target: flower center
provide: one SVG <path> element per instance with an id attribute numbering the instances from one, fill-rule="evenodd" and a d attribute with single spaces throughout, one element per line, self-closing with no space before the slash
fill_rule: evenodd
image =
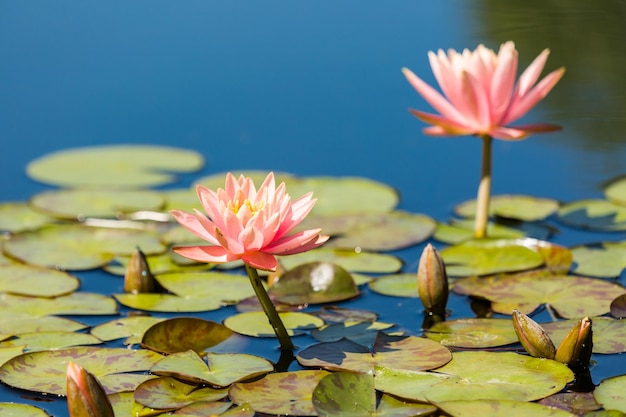
<path id="1" fill-rule="evenodd" d="M 234 200 L 236 201 L 231 200 L 228 204 L 228 208 L 236 215 L 238 215 L 241 208 L 246 207 L 251 216 L 253 216 L 264 207 L 264 202 L 253 204 L 250 200 L 246 199 L 242 201 L 240 200 Z"/>

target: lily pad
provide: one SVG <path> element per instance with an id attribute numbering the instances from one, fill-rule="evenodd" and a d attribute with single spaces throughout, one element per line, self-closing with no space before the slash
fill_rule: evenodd
<path id="1" fill-rule="evenodd" d="M 482 400 L 465 400 L 438 402 L 436 405 L 447 414 L 453 417 L 472 417 L 476 416 L 489 417 L 509 416 L 522 417 L 576 417 L 576 415 L 567 411 L 544 405 L 528 402 L 503 399 L 493 400 Z"/>
<path id="2" fill-rule="evenodd" d="M 253 311 L 234 315 L 226 318 L 224 321 L 224 325 L 234 331 L 241 334 L 256 337 L 277 337 L 264 312 L 258 311 Z M 279 315 L 289 335 L 294 336 L 303 334 L 309 330 L 321 327 L 325 323 L 320 319 L 310 314 L 298 312 L 279 312 Z"/>
<path id="3" fill-rule="evenodd" d="M 59 151 L 45 155 L 29 163 L 26 169 L 27 174 L 30 178 L 43 183 L 67 187 L 96 187 L 131 188 L 155 186 L 170 183 L 176 178 L 170 172 L 192 172 L 201 168 L 204 163 L 203 157 L 195 151 L 171 147 L 148 145 L 112 145 L 77 148 Z"/>
<path id="4" fill-rule="evenodd" d="M 586 414 L 592 411 L 599 410 L 601 407 L 595 400 L 592 392 L 561 392 L 545 398 L 538 402 L 540 404 L 554 408 L 558 408 L 567 411 L 576 415 L 584 415 L 588 417 L 594 416 Z"/>
<path id="5" fill-rule="evenodd" d="M 0 342 L 0 348 L 11 347 L 24 346 L 24 351 L 29 352 L 47 350 L 54 350 L 72 346 L 101 344 L 103 342 L 91 334 L 77 333 L 66 331 L 49 331 L 45 332 L 20 333 L 18 337 L 6 341 Z"/>
<path id="6" fill-rule="evenodd" d="M 374 344 L 379 331 L 388 329 L 394 326 L 394 324 L 378 322 L 345 322 L 341 323 L 334 323 L 311 331 L 311 336 L 319 342 L 331 342 L 338 341 L 344 338 L 365 346 L 369 346 Z"/>
<path id="7" fill-rule="evenodd" d="M 161 274 L 155 277 L 164 288 L 181 297 L 188 298 L 198 298 L 215 300 L 215 302 L 223 305 L 230 304 L 234 304 L 241 300 L 254 295 L 254 291 L 249 281 L 248 277 L 242 275 L 225 273 L 216 271 L 203 271 L 199 272 L 175 273 Z"/>
<path id="8" fill-rule="evenodd" d="M 12 312 L 8 309 L 0 312 L 0 333 L 11 334 L 15 335 L 23 333 L 28 333 L 54 331 L 67 331 L 72 332 L 84 329 L 87 326 L 78 322 L 64 318 L 53 316 L 35 316 L 25 313 Z"/>
<path id="9" fill-rule="evenodd" d="M 139 385 L 136 389 L 134 394 L 134 398 L 136 402 L 146 407 L 158 409 L 177 409 L 191 404 L 198 401 L 217 401 L 227 396 L 227 391 L 223 389 L 216 389 L 208 387 L 201 387 L 183 382 L 171 377 L 161 377 L 148 380 Z"/>
<path id="10" fill-rule="evenodd" d="M 92 227 L 80 225 L 51 225 L 32 232 L 26 232 L 14 235 L 4 244 L 4 251 L 11 256 L 25 263 L 53 268 L 69 270 L 83 270 L 95 268 L 106 265 L 117 255 L 129 255 L 139 246 L 145 254 L 163 253 L 165 248 L 154 233 L 141 230 L 114 228 Z"/>
<path id="11" fill-rule="evenodd" d="M 626 375 L 622 375 L 603 380 L 594 391 L 594 396 L 597 402 L 603 406 L 607 410 L 617 410 L 626 413 L 626 393 L 623 388 L 626 384 Z"/>
<path id="12" fill-rule="evenodd" d="M 626 207 L 604 200 L 596 199 L 590 199 L 569 203 L 561 207 L 556 218 L 561 222 L 569 226 L 597 231 L 622 231 L 626 230 Z"/>
<path id="13" fill-rule="evenodd" d="M 355 322 L 373 322 L 377 320 L 378 314 L 371 311 L 346 308 L 335 306 L 325 306 L 315 313 L 314 314 L 327 322 L 332 323 Z"/>
<path id="14" fill-rule="evenodd" d="M 373 291 L 380 294 L 397 297 L 406 297 L 415 298 L 419 297 L 417 286 L 417 277 L 416 273 L 404 273 L 400 274 L 388 275 L 377 278 L 369 283 L 369 288 Z"/>
<path id="15" fill-rule="evenodd" d="M 279 257 L 281 263 L 287 270 L 292 269 L 302 264 L 319 261 L 320 262 L 326 262 L 338 265 L 351 272 L 378 273 L 392 273 L 398 271 L 402 266 L 402 261 L 396 257 L 391 255 L 361 251 L 325 248 L 319 248 L 314 250 L 292 255 Z"/>
<path id="16" fill-rule="evenodd" d="M 217 298 L 191 298 L 181 297 L 170 294 L 142 293 L 133 294 L 129 293 L 112 294 L 118 302 L 124 306 L 139 310 L 158 312 L 184 312 L 188 313 L 195 312 L 200 312 L 216 310 L 224 306 Z"/>
<path id="17" fill-rule="evenodd" d="M 195 272 L 207 270 L 213 267 L 213 264 L 190 262 L 185 262 L 183 265 L 177 262 L 178 258 L 187 259 L 181 257 L 173 252 L 168 252 L 145 257 L 151 272 L 155 275 L 170 273 L 191 272 Z M 124 276 L 127 268 L 130 262 L 130 255 L 128 256 L 116 256 L 111 263 L 104 267 L 104 270 L 115 275 Z"/>
<path id="18" fill-rule="evenodd" d="M 125 338 L 124 345 L 131 345 L 140 343 L 144 333 L 149 328 L 155 324 L 166 319 L 161 318 L 146 316 L 133 316 L 107 322 L 94 327 L 91 329 L 90 333 L 103 341 L 108 341 Z"/>
<path id="19" fill-rule="evenodd" d="M 541 198 L 525 195 L 496 195 L 491 197 L 489 211 L 490 215 L 519 220 L 524 221 L 534 221 L 543 220 L 555 212 L 559 209 L 559 204 L 556 200 L 545 198 Z M 456 206 L 454 210 L 456 214 L 462 217 L 469 218 L 475 217 L 476 209 L 476 199 L 467 201 Z"/>
<path id="20" fill-rule="evenodd" d="M 604 189 L 604 193 L 606 198 L 613 203 L 624 206 L 626 206 L 626 176 L 622 176 L 612 180 L 608 184 Z"/>
<path id="21" fill-rule="evenodd" d="M 48 413 L 42 409 L 31 405 L 11 403 L 4 402 L 0 402 L 0 415 L 7 417 L 51 417 Z"/>
<path id="22" fill-rule="evenodd" d="M 425 332 L 425 336 L 446 346 L 466 348 L 488 348 L 512 344 L 519 342 L 510 319 L 480 318 L 463 319 L 451 320 L 435 324 Z"/>
<path id="23" fill-rule="evenodd" d="M 100 294 L 81 292 L 75 292 L 71 294 L 54 298 L 41 298 L 20 296 L 4 293 L 0 294 L 0 310 L 8 312 L 26 314 L 35 317 L 50 315 L 111 315 L 117 313 L 117 306 L 115 302 L 112 298 Z"/>
<path id="24" fill-rule="evenodd" d="M 593 339 L 593 353 L 604 354 L 626 353 L 626 321 L 613 319 L 606 317 L 592 317 Z M 573 319 L 546 323 L 542 323 L 541 325 L 553 341 L 557 347 L 566 335 L 574 326 L 579 320 Z"/>
<path id="25" fill-rule="evenodd" d="M 577 246 L 571 249 L 576 266 L 574 272 L 579 274 L 596 277 L 618 277 L 626 266 L 626 242 L 603 242 L 598 245 Z"/>
<path id="26" fill-rule="evenodd" d="M 0 231 L 15 233 L 24 231 L 35 230 L 47 224 L 55 221 L 55 219 L 33 210 L 27 203 L 21 202 L 4 202 L 0 204 Z"/>
<path id="27" fill-rule="evenodd" d="M 325 262 L 314 262 L 301 265 L 287 271 L 271 286 L 270 292 L 279 302 L 293 305 L 308 304 L 315 304 L 335 302 L 353 298 L 359 295 L 359 290 L 349 272 L 337 265 Z"/>
<path id="28" fill-rule="evenodd" d="M 79 280 L 75 277 L 62 271 L 21 264 L 12 264 L 8 265 L 0 265 L 0 292 L 9 292 L 13 294 L 21 295 L 45 297 L 54 297 L 64 295 L 72 292 L 78 289 L 80 285 Z"/>
<path id="29" fill-rule="evenodd" d="M 215 322 L 193 317 L 177 317 L 156 323 L 144 333 L 141 343 L 143 347 L 154 350 L 161 353 L 173 353 L 186 351 L 190 349 L 199 353 L 210 347 L 221 343 L 232 335 L 232 331 L 226 327 L 220 324 Z"/>
<path id="30" fill-rule="evenodd" d="M 433 236 L 435 240 L 448 244 L 457 244 L 474 239 L 474 222 L 470 220 L 462 220 L 452 219 L 449 224 L 438 223 Z M 490 238 L 505 239 L 521 238 L 526 234 L 521 230 L 505 226 L 490 222 L 487 226 L 487 234 Z"/>

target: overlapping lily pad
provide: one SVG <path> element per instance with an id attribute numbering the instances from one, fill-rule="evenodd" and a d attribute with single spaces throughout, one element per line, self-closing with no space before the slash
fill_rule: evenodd
<path id="1" fill-rule="evenodd" d="M 234 331 L 241 334 L 256 337 L 276 337 L 275 333 L 266 316 L 262 311 L 253 311 L 237 314 L 229 317 L 224 320 L 224 325 Z M 325 323 L 317 317 L 310 314 L 298 312 L 279 312 L 279 315 L 287 331 L 290 336 L 299 335 L 305 333 L 306 331 L 321 327 Z"/>
<path id="2" fill-rule="evenodd" d="M 392 323 L 373 322 L 345 322 L 341 323 L 334 323 L 311 331 L 311 336 L 318 341 L 323 342 L 331 342 L 338 341 L 345 338 L 365 346 L 369 346 L 374 344 L 376 340 L 379 331 L 386 330 L 394 326 Z"/>
<path id="3" fill-rule="evenodd" d="M 75 292 L 71 294 L 54 298 L 27 297 L 9 294 L 8 293 L 0 294 L 0 310 L 17 314 L 29 315 L 33 317 L 39 317 L 49 315 L 111 315 L 117 313 L 117 306 L 115 302 L 112 298 L 100 294 L 81 292 Z"/>
<path id="4" fill-rule="evenodd" d="M 603 354 L 614 354 L 626 352 L 626 321 L 613 319 L 606 317 L 592 317 L 593 348 L 593 352 Z M 541 325 L 553 341 L 557 347 L 565 336 L 574 326 L 578 322 L 577 318 L 546 323 L 542 323 Z"/>
<path id="5" fill-rule="evenodd" d="M 173 273 L 160 274 L 156 277 L 159 282 L 164 288 L 181 297 L 188 298 L 192 298 L 211 299 L 223 305 L 236 303 L 255 294 L 249 282 L 249 278 L 243 275 L 237 274 L 232 274 L 215 271 L 203 271 L 201 272 Z"/>
<path id="6" fill-rule="evenodd" d="M 615 410 L 626 413 L 626 392 L 623 390 L 626 383 L 626 375 L 622 375 L 603 380 L 595 390 L 594 392 L 594 396 L 597 402 L 603 406 L 607 410 Z"/>
<path id="7" fill-rule="evenodd" d="M 557 219 L 561 222 L 569 226 L 596 231 L 622 231 L 626 230 L 626 207 L 614 204 L 610 201 L 597 199 L 591 199 L 587 200 L 582 200 L 566 204 L 558 212 Z"/>
<path id="8" fill-rule="evenodd" d="M 80 285 L 79 280 L 75 277 L 62 271 L 15 263 L 17 264 L 0 265 L 0 292 L 9 292 L 13 294 L 21 295 L 47 297 L 54 297 L 70 293 L 78 289 Z"/>
<path id="9" fill-rule="evenodd" d="M 155 312 L 186 313 L 210 311 L 219 309 L 224 305 L 221 301 L 215 298 L 183 297 L 171 294 L 145 293 L 139 293 L 135 294 L 129 293 L 112 294 L 118 302 L 123 305 L 134 309 Z"/>
<path id="10" fill-rule="evenodd" d="M 535 221 L 542 220 L 554 213 L 559 209 L 559 204 L 556 200 L 545 198 L 541 198 L 525 195 L 496 195 L 491 198 L 489 210 L 490 215 L 519 220 L 524 221 Z M 456 214 L 462 217 L 471 218 L 475 217 L 476 209 L 476 200 L 470 200 L 457 205 L 454 210 Z"/>
<path id="11" fill-rule="evenodd" d="M 50 415 L 42 409 L 31 405 L 2 402 L 0 402 L 0 415 L 8 417 L 49 417 Z"/>
<path id="12" fill-rule="evenodd" d="M 368 252 L 364 251 L 326 248 L 319 248 L 307 252 L 281 257 L 279 262 L 287 269 L 291 269 L 301 264 L 318 261 L 336 264 L 351 272 L 378 273 L 392 273 L 398 271 L 402 266 L 402 261 L 396 257 L 391 255 Z"/>
<path id="13" fill-rule="evenodd" d="M 510 319 L 482 318 L 469 318 L 453 320 L 437 323 L 427 330 L 425 334 L 428 338 L 437 341 L 446 346 L 468 348 L 488 348 L 517 343 L 518 339 Z"/>
<path id="14" fill-rule="evenodd" d="M 45 316 L 33 315 L 26 313 L 19 313 L 7 308 L 0 311 L 0 333 L 11 334 L 15 335 L 23 333 L 28 333 L 54 331 L 68 331 L 72 332 L 84 329 L 87 326 L 74 320 L 53 316 Z"/>
<path id="15" fill-rule="evenodd" d="M 218 323 L 194 317 L 177 317 L 171 319 L 160 321 L 146 330 L 141 341 L 142 346 L 159 352 L 168 354 L 192 350 L 199 353 L 210 347 L 218 344 L 222 342 L 232 335 L 232 331 Z"/>
<path id="16" fill-rule="evenodd" d="M 0 342 L 0 348 L 11 347 L 24 346 L 24 351 L 29 352 L 47 350 L 54 350 L 73 346 L 101 344 L 103 342 L 91 334 L 77 333 L 66 331 L 48 331 L 44 332 L 25 332 L 21 333 L 15 338 Z"/>
<path id="17" fill-rule="evenodd" d="M 440 402 L 436 405 L 447 414 L 453 417 L 472 417 L 476 416 L 489 417 L 507 416 L 524 417 L 575 417 L 576 415 L 564 410 L 536 403 L 503 399 L 496 400 L 481 400 L 477 401 L 469 400 L 461 400 Z"/>
<path id="18" fill-rule="evenodd" d="M 25 202 L 5 202 L 0 204 L 0 231 L 15 233 L 36 229 L 54 221 L 52 217 L 47 216 L 34 210 Z"/>
<path id="19" fill-rule="evenodd" d="M 104 341 L 108 341 L 125 338 L 124 344 L 131 345 L 140 343 L 144 333 L 149 328 L 155 324 L 166 319 L 154 317 L 149 316 L 133 316 L 107 322 L 94 327 L 91 329 L 90 333 L 95 336 Z"/>
<path id="20" fill-rule="evenodd" d="M 138 386 L 134 394 L 134 400 L 138 403 L 146 407 L 158 409 L 175 409 L 184 407 L 198 401 L 217 401 L 227 396 L 227 391 L 223 389 L 216 389 L 209 387 L 198 387 L 198 385 L 185 383 L 172 377 L 160 377 L 145 381 Z"/>
<path id="21" fill-rule="evenodd" d="M 626 242 L 604 242 L 594 245 L 578 246 L 571 249 L 576 265 L 574 272 L 579 274 L 596 277 L 618 277 L 626 266 Z"/>
<path id="22" fill-rule="evenodd" d="M 451 219 L 448 224 L 438 223 L 435 231 L 433 237 L 437 241 L 452 245 L 457 244 L 474 239 L 474 222 L 471 220 L 465 220 Z M 525 233 L 521 230 L 490 222 L 487 226 L 487 233 L 490 238 L 505 239 L 511 239 L 524 237 Z"/>

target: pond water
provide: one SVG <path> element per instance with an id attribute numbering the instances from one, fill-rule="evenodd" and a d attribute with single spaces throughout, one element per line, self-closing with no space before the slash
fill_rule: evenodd
<path id="1" fill-rule="evenodd" d="M 78 146 L 126 143 L 161 144 L 194 149 L 206 156 L 207 164 L 201 173 L 181 177 L 178 186 L 185 186 L 201 175 L 231 170 L 258 169 L 290 172 L 299 175 L 363 176 L 393 185 L 401 195 L 400 209 L 427 214 L 440 221 L 448 220 L 456 203 L 474 198 L 479 175 L 480 141 L 469 137 L 436 139 L 421 134 L 422 123 L 409 115 L 407 108 L 431 109 L 407 83 L 399 69 L 406 66 L 428 82 L 435 83 L 426 58 L 428 50 L 474 48 L 479 42 L 496 49 L 503 41 L 515 40 L 523 68 L 545 47 L 552 49 L 546 71 L 565 65 L 567 73 L 551 94 L 520 122 L 551 122 L 564 126 L 561 132 L 533 136 L 522 142 L 495 141 L 493 151 L 493 194 L 527 194 L 566 201 L 602 197 L 601 183 L 626 172 L 626 27 L 626 4 L 618 0 L 503 1 L 489 0 L 408 1 L 380 2 L 372 0 L 298 2 L 276 1 L 250 2 L 160 1 L 96 2 L 32 0 L 0 3 L 0 176 L 2 201 L 21 201 L 46 188 L 23 175 L 27 162 L 52 151 Z M 365 291 L 366 295 L 343 306 L 385 310 L 380 320 L 398 323 L 400 327 L 418 333 L 422 310 L 417 300 L 380 298 Z M 39 405 L 58 417 L 68 415 L 63 400 L 47 401 L 44 397 L 0 386 L 0 400 Z M 562 227 L 551 241 L 568 246 L 594 241 L 623 239 L 623 234 L 591 234 Z M 119 292 L 122 281 L 102 278 L 102 272 L 78 273 L 84 291 Z M 622 357 L 597 357 L 592 374 L 595 383 L 608 376 L 626 372 Z M 423 245 L 398 252 L 406 262 L 405 271 L 415 271 Z M 473 316 L 465 299 L 454 296 L 449 307 L 453 318 Z M 254 342 L 237 349 L 270 357 L 273 341 Z M 233 310 L 199 315 L 219 321 Z M 90 317 L 88 324 L 106 320 Z M 300 346 L 311 342 L 297 339 Z"/>

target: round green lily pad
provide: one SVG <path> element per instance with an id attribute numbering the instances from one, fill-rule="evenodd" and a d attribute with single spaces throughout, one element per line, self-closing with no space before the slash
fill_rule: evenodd
<path id="1" fill-rule="evenodd" d="M 70 294 L 52 298 L 31 297 L 8 294 L 0 294 L 0 310 L 14 314 L 30 315 L 32 317 L 38 317 L 50 315 L 111 315 L 117 313 L 117 306 L 114 300 L 110 297 L 99 294 L 83 292 L 75 292 Z"/>
<path id="2" fill-rule="evenodd" d="M 166 319 L 154 317 L 149 316 L 132 316 L 106 322 L 92 328 L 90 333 L 103 341 L 108 341 L 125 338 L 124 345 L 131 345 L 140 343 L 144 333 L 149 328 L 155 324 Z"/>
<path id="3" fill-rule="evenodd" d="M 448 244 L 459 244 L 465 241 L 473 240 L 475 235 L 474 228 L 474 224 L 473 220 L 464 220 L 452 219 L 448 224 L 438 223 L 433 236 L 435 240 Z M 490 222 L 487 226 L 487 234 L 490 238 L 505 239 L 521 238 L 526 234 L 521 230 L 513 228 Z"/>
<path id="4" fill-rule="evenodd" d="M 54 297 L 70 293 L 78 289 L 80 285 L 79 279 L 65 272 L 46 268 L 15 263 L 17 264 L 0 265 L 0 292 L 8 292 L 14 294 L 21 295 L 45 297 Z"/>
<path id="5" fill-rule="evenodd" d="M 20 346 L 25 346 L 24 350 L 29 352 L 45 350 L 54 350 L 72 346 L 85 345 L 93 345 L 100 344 L 103 342 L 91 334 L 77 333 L 66 331 L 46 331 L 44 332 L 20 333 L 16 338 L 0 342 L 0 348 Z"/>
<path id="6" fill-rule="evenodd" d="M 592 245 L 578 246 L 571 249 L 573 259 L 576 263 L 575 273 L 595 277 L 618 277 L 626 266 L 626 242 L 601 242 L 603 243 Z"/>
<path id="7" fill-rule="evenodd" d="M 594 391 L 594 396 L 597 402 L 607 410 L 617 410 L 626 413 L 626 391 L 623 389 L 626 384 L 626 375 L 621 375 L 615 377 L 609 378 L 602 381 Z"/>
<path id="8" fill-rule="evenodd" d="M 47 224 L 55 221 L 55 219 L 51 217 L 38 212 L 32 209 L 27 203 L 21 202 L 5 202 L 0 204 L 0 231 L 15 233 L 37 229 Z"/>
<path id="9" fill-rule="evenodd" d="M 200 312 L 216 310 L 224 306 L 217 298 L 204 298 L 198 297 L 192 298 L 182 297 L 170 294 L 144 293 L 139 293 L 135 294 L 129 293 L 112 294 L 118 302 L 123 305 L 134 309 L 157 312 Z"/>
<path id="10" fill-rule="evenodd" d="M 156 277 L 160 284 L 169 291 L 181 297 L 188 298 L 199 298 L 215 300 L 214 302 L 224 305 L 237 303 L 239 301 L 254 295 L 254 291 L 249 281 L 249 278 L 243 275 L 233 274 L 216 271 L 202 271 L 200 272 L 174 273 L 161 274 Z"/>
<path id="11" fill-rule="evenodd" d="M 172 172 L 192 172 L 201 168 L 204 163 L 203 157 L 195 151 L 171 147 L 150 145 L 110 145 L 79 148 L 58 151 L 41 157 L 29 163 L 26 169 L 27 175 L 32 179 L 48 184 L 66 187 L 96 187 L 129 188 L 146 187 L 160 185 L 172 182 L 175 178 Z"/>
<path id="12" fill-rule="evenodd" d="M 510 319 L 482 318 L 469 318 L 453 320 L 437 323 L 430 328 L 425 332 L 425 336 L 446 346 L 468 348 L 487 348 L 507 345 L 517 343 L 518 339 Z"/>
<path id="13" fill-rule="evenodd" d="M 298 254 L 279 257 L 281 264 L 287 269 L 292 269 L 299 265 L 316 261 L 325 262 L 336 264 L 351 272 L 378 273 L 392 273 L 398 271 L 402 266 L 402 261 L 398 258 L 392 255 L 352 250 L 325 248 L 319 248 Z"/>
<path id="14" fill-rule="evenodd" d="M 52 316 L 34 316 L 29 314 L 13 312 L 7 309 L 0 312 L 0 333 L 11 334 L 17 335 L 21 333 L 64 331 L 74 332 L 86 328 L 87 326 L 79 322 L 60 317 Z"/>
<path id="15" fill-rule="evenodd" d="M 618 205 L 606 200 L 594 199 L 589 199 L 569 203 L 561 207 L 557 215 L 557 219 L 562 223 L 568 226 L 596 231 L 622 231 L 626 230 L 626 207 Z"/>
<path id="16" fill-rule="evenodd" d="M 218 323 L 194 317 L 177 317 L 156 323 L 146 330 L 141 341 L 142 346 L 159 352 L 168 354 L 190 350 L 200 353 L 207 348 L 218 344 L 222 342 L 232 335 L 232 331 L 226 327 Z"/>
<path id="17" fill-rule="evenodd" d="M 51 417 L 48 413 L 42 409 L 31 405 L 14 403 L 0 402 L 0 415 L 7 417 Z"/>
<path id="18" fill-rule="evenodd" d="M 224 325 L 234 331 L 241 334 L 256 337 L 277 337 L 264 312 L 258 311 L 253 311 L 234 315 L 226 318 L 224 321 Z M 321 327 L 325 323 L 320 319 L 310 314 L 298 312 L 279 312 L 279 315 L 289 335 L 292 336 L 300 335 L 309 330 Z"/>
<path id="19" fill-rule="evenodd" d="M 403 273 L 401 274 L 397 274 L 382 276 L 377 278 L 369 283 L 369 288 L 373 291 L 380 294 L 397 297 L 406 297 L 415 298 L 419 297 L 417 286 L 417 273 Z"/>
<path id="20" fill-rule="evenodd" d="M 559 202 L 555 200 L 546 198 L 541 198 L 525 195 L 496 195 L 491 197 L 489 208 L 489 213 L 496 216 L 524 221 L 535 221 L 542 220 L 554 213 L 559 209 Z M 469 218 L 475 217 L 476 209 L 476 199 L 461 203 L 454 208 L 456 214 L 462 217 Z"/>
<path id="21" fill-rule="evenodd" d="M 575 415 L 567 411 L 545 405 L 529 402 L 504 399 L 492 400 L 481 400 L 462 400 L 438 402 L 436 405 L 448 415 L 455 417 L 473 417 L 475 416 L 488 417 L 513 416 L 518 417 L 575 417 Z"/>

